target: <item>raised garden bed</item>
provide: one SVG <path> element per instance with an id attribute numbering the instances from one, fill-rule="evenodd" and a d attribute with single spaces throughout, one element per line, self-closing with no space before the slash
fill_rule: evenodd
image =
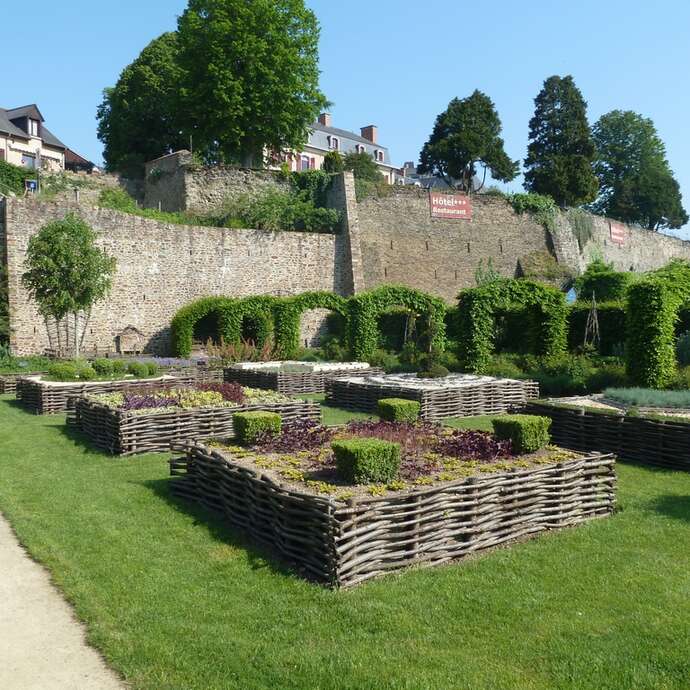
<path id="1" fill-rule="evenodd" d="M 200 439 L 233 436 L 233 415 L 240 411 L 260 410 L 280 413 L 283 425 L 288 426 L 298 421 L 320 419 L 320 405 L 314 401 L 288 400 L 276 402 L 254 402 L 228 407 L 215 407 L 211 406 L 186 409 L 169 407 L 135 410 L 122 410 L 100 401 L 91 396 L 77 398 L 74 410 L 68 414 L 68 424 L 85 434 L 96 447 L 111 454 L 126 455 L 169 450 L 171 445 Z"/>
<path id="2" fill-rule="evenodd" d="M 370 412 L 376 410 L 378 400 L 384 398 L 401 398 L 419 401 L 421 406 L 420 418 L 429 421 L 437 421 L 445 418 L 504 413 L 521 407 L 530 399 L 539 398 L 539 388 L 537 382 L 463 374 L 454 374 L 438 379 L 422 379 L 413 374 L 398 374 L 394 375 L 374 375 L 361 378 L 349 376 L 330 380 L 326 382 L 327 402 L 339 407 Z"/>
<path id="3" fill-rule="evenodd" d="M 339 376 L 360 377 L 384 373 L 381 368 L 373 368 L 364 363 L 328 363 L 324 364 L 296 362 L 269 362 L 265 363 L 242 363 L 226 368 L 224 374 L 226 381 L 239 383 L 240 385 L 273 390 L 289 395 L 305 393 L 323 393 L 326 389 L 326 382 Z"/>
<path id="4" fill-rule="evenodd" d="M 615 453 L 624 460 L 681 470 L 690 471 L 690 417 L 656 415 L 650 410 L 638 411 L 639 416 L 626 413 L 624 408 L 618 409 L 603 402 L 600 396 L 592 396 L 593 399 L 540 401 L 530 402 L 526 407 L 527 413 L 551 417 L 551 432 L 554 442 L 564 447 L 581 451 L 598 450 Z"/>
<path id="5" fill-rule="evenodd" d="M 16 397 L 26 409 L 37 414 L 52 414 L 61 412 L 72 408 L 76 399 L 86 394 L 96 394 L 155 388 L 170 388 L 190 384 L 196 379 L 188 374 L 176 374 L 146 379 L 129 379 L 109 381 L 87 381 L 65 382 L 46 381 L 40 376 L 23 376 L 18 378 L 16 382 Z"/>
<path id="6" fill-rule="evenodd" d="M 231 526 L 244 530 L 253 540 L 268 546 L 306 577 L 331 587 L 350 587 L 376 576 L 412 565 L 438 565 L 515 540 L 527 538 L 548 530 L 572 526 L 612 513 L 615 503 L 615 464 L 614 455 L 590 454 L 558 462 L 463 478 L 378 497 L 362 495 L 341 499 L 294 488 L 291 483 L 278 481 L 261 468 L 232 453 L 201 444 L 188 445 L 184 456 L 171 461 L 174 493 L 223 515 Z"/>
<path id="7" fill-rule="evenodd" d="M 31 376 L 40 376 L 43 372 L 36 371 L 32 372 L 26 372 L 0 375 L 0 394 L 16 394 L 17 380 L 22 377 Z"/>

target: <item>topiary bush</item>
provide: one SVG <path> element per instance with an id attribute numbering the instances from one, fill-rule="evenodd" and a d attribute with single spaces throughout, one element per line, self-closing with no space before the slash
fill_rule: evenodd
<path id="1" fill-rule="evenodd" d="M 399 444 L 383 440 L 370 438 L 359 438 L 334 441 L 330 444 L 334 453 L 337 470 L 343 479 L 353 484 L 386 483 L 393 480 L 396 476 L 400 465 L 400 448 Z"/>
<path id="2" fill-rule="evenodd" d="M 498 440 L 511 440 L 513 452 L 519 454 L 536 452 L 550 443 L 550 436 L 549 431 L 551 424 L 551 419 L 547 417 L 532 415 L 517 414 L 496 417 L 492 419 L 492 423 L 494 434 Z"/>
<path id="3" fill-rule="evenodd" d="M 99 376 L 104 377 L 112 376 L 114 373 L 114 361 L 106 358 L 99 358 L 93 360 L 92 365 L 93 368 Z"/>
<path id="4" fill-rule="evenodd" d="M 379 417 L 385 421 L 398 422 L 416 422 L 418 419 L 421 408 L 419 401 L 397 398 L 385 398 L 377 400 L 377 409 Z"/>
<path id="5" fill-rule="evenodd" d="M 77 380 L 78 376 L 77 371 L 77 365 L 72 362 L 57 362 L 50 365 L 47 370 L 48 377 L 60 381 L 70 381 Z"/>
<path id="6" fill-rule="evenodd" d="M 127 368 L 126 362 L 122 360 L 112 360 L 112 368 L 113 374 L 117 375 L 121 375 L 125 373 Z"/>
<path id="7" fill-rule="evenodd" d="M 575 281 L 574 287 L 579 301 L 591 302 L 593 295 L 598 302 L 614 302 L 624 300 L 628 289 L 634 278 L 634 274 L 627 272 L 616 271 L 612 264 L 608 264 L 598 259 L 588 265 L 585 271 Z"/>
<path id="8" fill-rule="evenodd" d="M 130 362 L 127 366 L 127 373 L 132 375 L 135 378 L 144 378 L 148 377 L 149 373 L 148 367 L 145 363 L 139 362 Z"/>
<path id="9" fill-rule="evenodd" d="M 88 363 L 83 362 L 77 364 L 76 374 L 78 380 L 89 381 L 96 379 L 98 375 L 97 371 Z"/>
<path id="10" fill-rule="evenodd" d="M 417 373 L 417 378 L 430 379 L 442 378 L 448 376 L 450 372 L 446 367 L 438 363 L 432 363 L 431 365 L 423 369 Z"/>
<path id="11" fill-rule="evenodd" d="M 250 446 L 254 444 L 258 438 L 268 435 L 278 435 L 281 431 L 281 416 L 277 413 L 262 411 L 249 411 L 247 412 L 238 412 L 233 415 L 233 426 L 236 439 L 241 445 Z"/>

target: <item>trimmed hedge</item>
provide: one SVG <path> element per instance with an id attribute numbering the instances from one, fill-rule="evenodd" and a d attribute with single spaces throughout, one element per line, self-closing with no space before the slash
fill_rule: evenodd
<path id="1" fill-rule="evenodd" d="M 422 344 L 423 349 L 443 351 L 446 345 L 445 328 L 446 307 L 441 299 L 406 286 L 394 285 L 385 285 L 373 290 L 355 295 L 348 300 L 349 318 L 349 341 L 352 354 L 356 360 L 367 361 L 377 349 L 378 337 L 378 316 L 394 307 L 404 307 L 419 315 L 426 317 L 428 331 L 426 335 L 427 342 Z"/>
<path id="2" fill-rule="evenodd" d="M 587 267 L 583 274 L 578 277 L 575 282 L 575 290 L 577 294 L 578 301 L 591 301 L 593 294 L 598 302 L 612 302 L 624 300 L 628 289 L 634 278 L 634 274 L 627 272 L 621 272 L 614 270 L 612 264 L 607 264 L 597 259 Z"/>
<path id="3" fill-rule="evenodd" d="M 233 427 L 236 438 L 240 444 L 248 446 L 253 445 L 260 436 L 267 432 L 276 435 L 280 433 L 281 429 L 281 418 L 278 413 L 263 411 L 247 411 L 233 414 Z"/>
<path id="4" fill-rule="evenodd" d="M 359 438 L 331 442 L 331 447 L 334 451 L 337 470 L 340 475 L 347 481 L 354 484 L 385 483 L 394 479 L 397 474 L 400 464 L 400 446 L 396 443 L 374 438 Z"/>
<path id="5" fill-rule="evenodd" d="M 599 352 L 603 355 L 612 355 L 621 344 L 625 343 L 626 337 L 626 306 L 624 302 L 605 302 L 597 305 L 600 339 Z M 569 348 L 572 350 L 583 346 L 586 324 L 591 307 L 591 303 L 577 302 L 570 306 L 568 317 L 568 338 Z"/>
<path id="6" fill-rule="evenodd" d="M 417 421 L 421 409 L 421 405 L 418 401 L 396 398 L 383 398 L 378 400 L 377 405 L 378 414 L 384 421 L 401 422 L 413 422 Z"/>
<path id="7" fill-rule="evenodd" d="M 567 338 L 567 319 L 568 309 L 564 294 L 557 289 L 528 280 L 502 279 L 479 287 L 463 290 L 459 296 L 458 316 L 459 326 L 459 361 L 464 369 L 477 373 L 483 373 L 489 365 L 495 349 L 496 329 L 496 312 L 525 311 L 525 333 L 529 350 L 539 355 L 554 356 L 566 352 Z"/>
<path id="8" fill-rule="evenodd" d="M 498 440 L 511 440 L 513 452 L 520 454 L 535 452 L 551 443 L 549 431 L 552 420 L 548 417 L 532 415 L 517 414 L 495 417 L 492 420 L 494 434 Z"/>

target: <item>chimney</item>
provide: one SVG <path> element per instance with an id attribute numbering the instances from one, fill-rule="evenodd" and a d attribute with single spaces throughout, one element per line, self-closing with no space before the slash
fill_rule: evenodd
<path id="1" fill-rule="evenodd" d="M 318 122 L 322 125 L 326 127 L 332 127 L 332 118 L 330 113 L 325 112 L 320 114 L 318 118 Z"/>
<path id="2" fill-rule="evenodd" d="M 375 144 L 377 143 L 377 126 L 373 125 L 369 125 L 361 128 L 361 136 Z"/>

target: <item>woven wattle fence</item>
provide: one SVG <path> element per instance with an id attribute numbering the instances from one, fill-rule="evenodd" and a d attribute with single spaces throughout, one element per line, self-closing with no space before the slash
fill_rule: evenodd
<path id="1" fill-rule="evenodd" d="M 293 491 L 199 443 L 187 447 L 185 456 L 172 460 L 173 493 L 223 515 L 231 526 L 244 530 L 253 540 L 268 546 L 308 578 L 335 588 L 352 586 L 379 575 L 417 564 L 438 565 L 514 540 L 530 537 L 547 530 L 569 527 L 610 514 L 614 510 L 616 491 L 615 456 L 596 454 L 562 463 L 464 479 L 404 494 L 376 498 L 366 497 L 343 502 Z"/>
<path id="2" fill-rule="evenodd" d="M 0 394 L 16 394 L 17 378 L 29 376 L 38 376 L 45 372 L 22 372 L 24 373 L 8 374 L 0 376 Z"/>
<path id="3" fill-rule="evenodd" d="M 551 434 L 554 443 L 573 450 L 586 451 L 594 449 L 615 453 L 623 460 L 682 470 L 690 471 L 690 424 L 667 419 L 661 420 L 629 416 L 597 410 L 593 412 L 584 408 L 569 407 L 544 401 L 528 403 L 526 413 L 547 416 L 552 419 Z"/>
<path id="4" fill-rule="evenodd" d="M 296 401 L 277 403 L 262 403 L 229 408 L 215 407 L 187 409 L 169 408 L 137 414 L 132 411 L 119 410 L 86 398 L 79 398 L 73 411 L 68 412 L 67 424 L 85 434 L 94 446 L 108 453 L 120 455 L 129 455 L 147 452 L 168 451 L 173 444 L 217 437 L 226 438 L 234 434 L 233 415 L 240 411 L 261 410 L 275 412 L 281 415 L 283 425 L 287 426 L 296 421 L 307 419 L 320 420 L 320 405 L 314 401 Z"/>
<path id="5" fill-rule="evenodd" d="M 75 400 L 85 394 L 95 394 L 145 390 L 146 389 L 164 389 L 190 385 L 197 381 L 193 376 L 180 374 L 152 379 L 131 379 L 116 381 L 84 382 L 80 384 L 53 382 L 46 382 L 33 378 L 23 377 L 17 378 L 16 389 L 16 397 L 26 409 L 37 414 L 53 414 L 73 408 Z"/>
<path id="6" fill-rule="evenodd" d="M 420 418 L 429 421 L 438 421 L 445 418 L 471 416 L 502 413 L 522 407 L 531 399 L 539 398 L 538 382 L 506 379 L 495 379 L 461 387 L 433 388 L 414 388 L 385 383 L 376 383 L 368 380 L 356 381 L 340 379 L 334 379 L 326 383 L 326 399 L 330 404 L 347 409 L 366 411 L 376 411 L 378 399 L 387 398 L 401 398 L 419 401 L 421 406 Z"/>
<path id="7" fill-rule="evenodd" d="M 235 382 L 243 386 L 255 388 L 275 390 L 286 395 L 295 395 L 305 393 L 325 393 L 327 381 L 337 377 L 348 376 L 359 377 L 383 374 L 383 369 L 377 368 L 370 368 L 359 370 L 346 369 L 315 372 L 270 372 L 258 370 L 236 369 L 231 367 L 225 369 L 225 382 Z"/>

